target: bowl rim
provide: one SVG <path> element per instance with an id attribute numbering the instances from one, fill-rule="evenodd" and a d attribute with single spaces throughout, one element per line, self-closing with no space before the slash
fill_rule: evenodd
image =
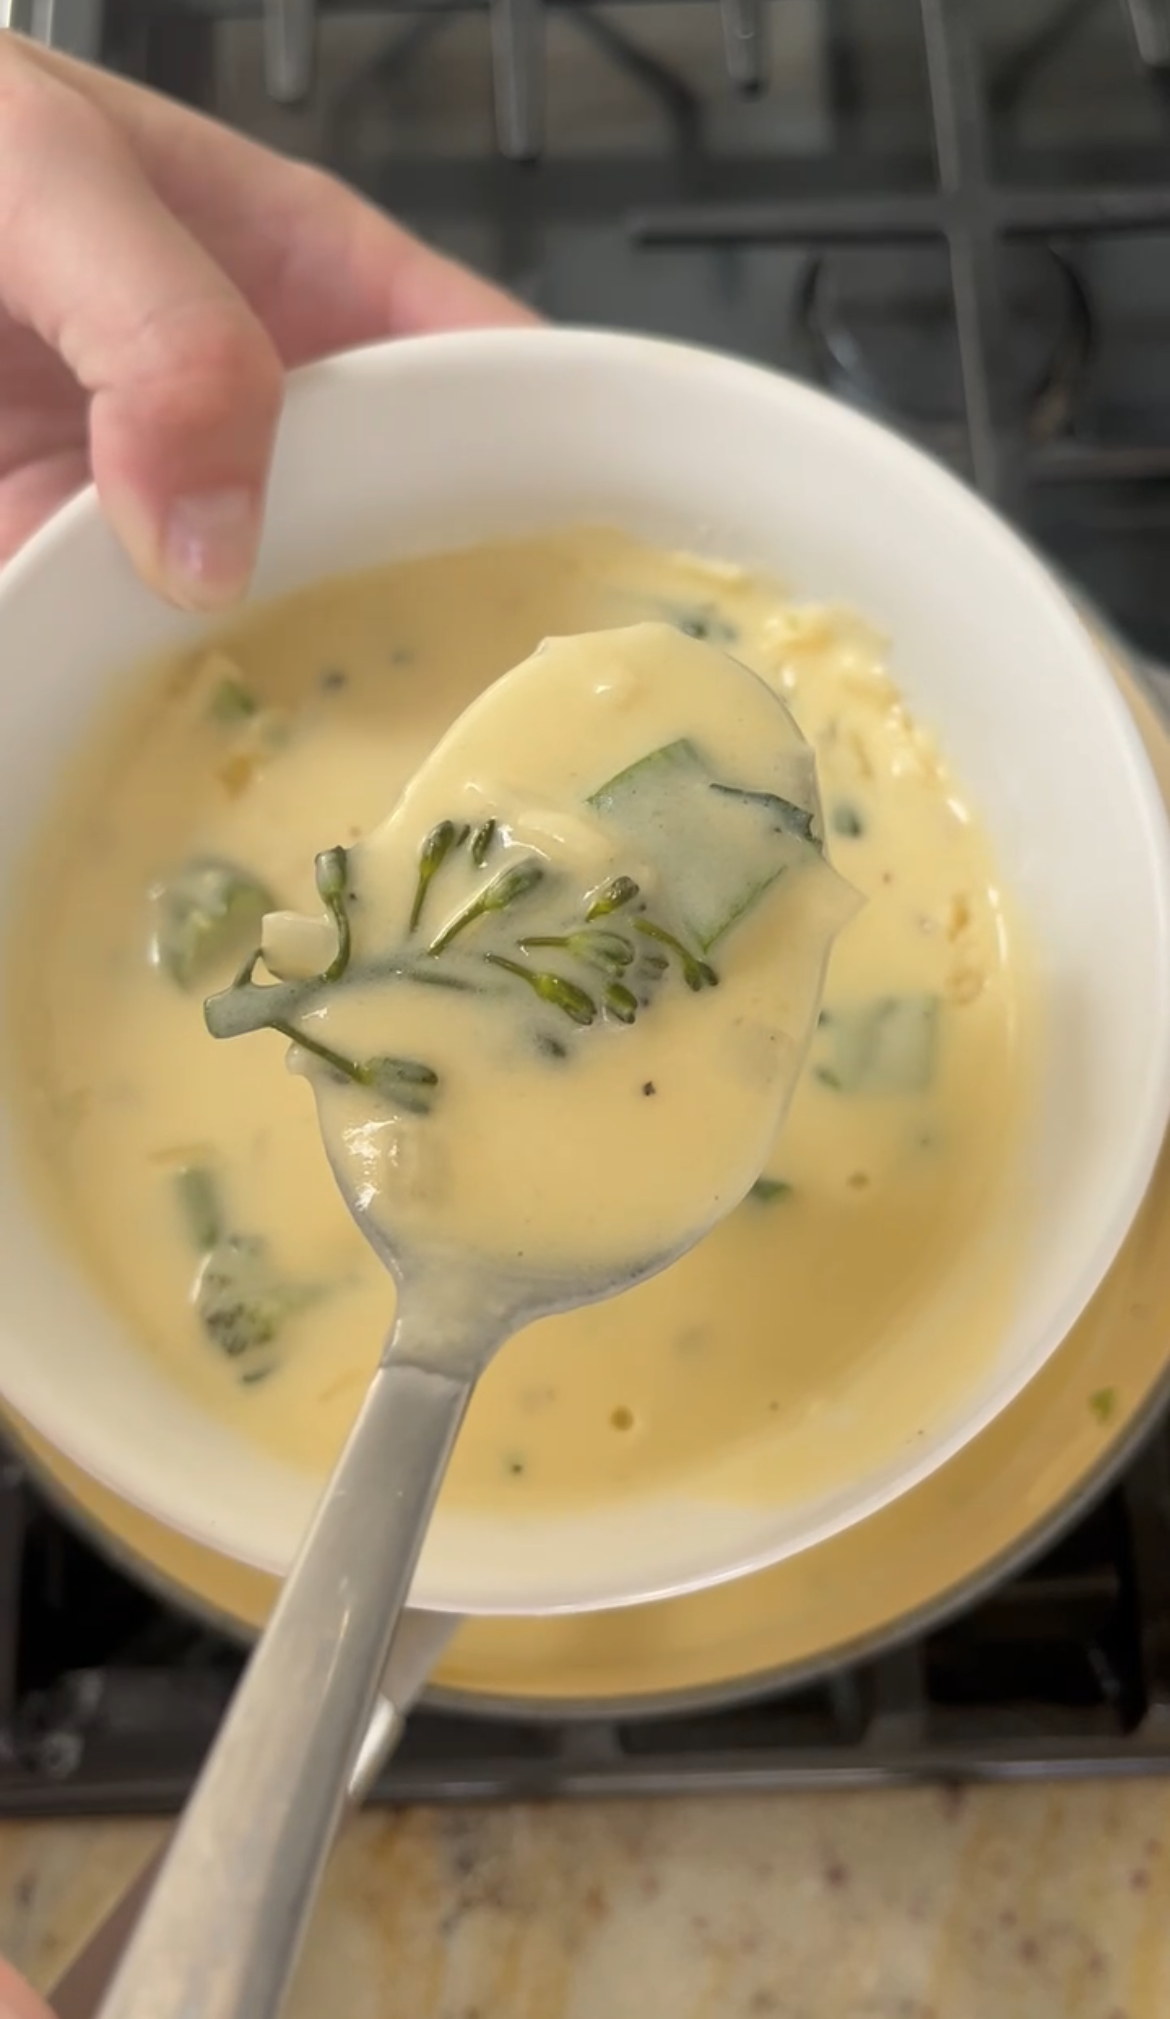
<path id="1" fill-rule="evenodd" d="M 902 469 L 951 518 L 966 513 L 998 566 L 1011 571 L 1047 626 L 1060 629 L 1112 732 L 1109 752 L 1128 784 L 1151 882 L 1150 932 L 1161 957 L 1151 972 L 1155 1026 L 1170 1040 L 1170 834 L 1163 801 L 1145 745 L 1088 627 L 1051 567 L 1023 536 L 945 466 L 894 429 L 790 375 L 706 347 L 620 331 L 539 327 L 457 332 L 381 341 L 300 368 L 288 376 L 285 412 L 355 381 L 370 384 L 472 364 L 483 371 L 487 392 L 492 371 L 512 372 L 529 358 L 559 356 L 568 375 L 599 362 L 632 368 L 703 374 L 707 383 L 749 394 L 784 414 L 800 409 L 821 431 Z M 810 1547 L 918 1484 L 1002 1412 L 1057 1348 L 1107 1272 L 1141 1206 L 1170 1117 L 1170 1041 L 1147 1061 L 1143 1117 L 1130 1129 L 1128 1153 L 1103 1187 L 1097 1239 L 1087 1245 L 1031 1354 L 1019 1362 L 927 1457 L 903 1466 L 894 1494 L 878 1485 L 846 1513 L 811 1525 L 797 1547 Z M 8 598 L 41 571 L 60 565 L 72 540 L 101 517 L 92 484 L 60 508 L 0 572 L 0 626 Z M 758 1549 L 725 1567 L 607 1602 L 634 1605 L 671 1593 L 713 1585 L 775 1561 L 785 1550 Z M 83 1425 L 76 1437 L 52 1437 L 64 1454 L 119 1493 L 127 1493 L 126 1471 L 97 1463 Z M 154 1494 L 137 1484 L 129 1497 L 157 1518 L 174 1523 L 175 1515 L 157 1506 L 157 1468 Z M 177 1524 L 197 1542 L 223 1549 L 222 1530 L 185 1521 Z M 548 1613 L 588 1609 L 598 1601 L 576 1600 L 529 1609 Z M 437 1589 L 420 1600 L 434 1609 L 450 1609 L 450 1595 Z M 239 1559 L 278 1573 L 288 1567 L 246 1552 Z M 477 1612 L 501 1612 L 512 1608 L 484 1603 Z M 42 1410 L 35 1426 L 49 1436 Z"/>

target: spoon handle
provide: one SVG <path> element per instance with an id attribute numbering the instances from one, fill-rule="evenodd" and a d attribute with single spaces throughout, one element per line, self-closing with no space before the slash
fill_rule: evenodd
<path id="1" fill-rule="evenodd" d="M 407 1611 L 400 1620 L 369 1724 L 356 1759 L 347 1790 L 347 1808 L 363 1802 L 400 1741 L 411 1709 L 460 1623 L 457 1615 Z M 171 1830 L 70 1960 L 44 1996 L 55 2019 L 95 2019 L 143 1915 L 174 1834 Z"/>
<path id="2" fill-rule="evenodd" d="M 469 1376 L 413 1363 L 406 1319 L 402 1315 L 273 1616 L 253 1655 L 102 2012 L 102 2019 L 275 2019 L 344 1804 L 345 1795 L 433 1505 L 472 1388 Z"/>

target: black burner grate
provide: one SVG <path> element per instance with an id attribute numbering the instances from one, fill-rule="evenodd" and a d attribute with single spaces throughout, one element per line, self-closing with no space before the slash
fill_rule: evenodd
<path id="1" fill-rule="evenodd" d="M 976 36 L 979 12 L 966 0 L 920 0 L 935 148 L 935 181 L 929 191 L 876 190 L 864 195 L 795 196 L 785 201 L 711 206 L 699 203 L 645 211 L 631 226 L 643 244 L 866 245 L 890 249 L 923 242 L 944 246 L 948 257 L 950 304 L 960 361 L 968 469 L 976 486 L 1001 507 L 1018 516 L 1024 483 L 1060 483 L 1097 478 L 1146 480 L 1170 476 L 1170 442 L 1111 444 L 1070 440 L 1030 442 L 1019 426 L 1010 396 L 1012 377 L 1003 252 L 1012 242 L 1081 242 L 1110 234 L 1164 231 L 1170 223 L 1170 175 L 1147 184 L 1097 183 L 1033 187 L 1009 185 L 995 176 L 990 163 L 989 107 Z M 1148 41 L 1163 10 L 1152 0 L 1136 8 Z"/>
<path id="2" fill-rule="evenodd" d="M 1163 562 L 1170 525 L 1170 4 L 1154 0 L 707 0 L 394 0 L 316 0 L 323 51 L 340 23 L 381 23 L 362 60 L 337 65 L 301 112 L 272 108 L 272 68 L 244 51 L 259 0 L 68 0 L 69 7 L 103 13 L 108 60 L 327 163 L 433 239 L 487 267 L 559 320 L 614 322 L 712 343 L 818 378 L 942 454 L 1055 557 L 1152 656 L 1170 660 Z M 817 56 L 793 54 L 791 19 L 803 13 Z M 482 79 L 463 98 L 479 33 Z M 713 24 L 705 42 L 693 25 L 705 13 Z"/>
<path id="3" fill-rule="evenodd" d="M 1163 1428 L 1114 1491 L 1057 1547 L 978 1606 L 919 1640 L 802 1688 L 719 1709 L 660 1716 L 550 1720 L 419 1712 L 375 1792 L 379 1800 L 511 1799 L 876 1784 L 926 1778 L 949 1781 L 1170 1771 L 1170 1432 Z M 0 1479 L 0 1815 L 172 1812 L 182 1805 L 227 1704 L 242 1659 L 237 1647 L 151 1598 L 101 1559 L 30 1491 L 17 1464 L 9 1463 Z"/>

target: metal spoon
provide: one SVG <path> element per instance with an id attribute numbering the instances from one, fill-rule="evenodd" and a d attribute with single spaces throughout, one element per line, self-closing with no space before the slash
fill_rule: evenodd
<path id="1" fill-rule="evenodd" d="M 273 2019 L 282 2000 L 341 1813 L 438 1490 L 475 1382 L 509 1335 L 540 1317 L 616 1294 L 667 1266 L 708 1230 L 698 1225 L 675 1247 L 617 1273 L 558 1280 L 499 1270 L 452 1269 L 449 1255 L 393 1252 L 350 1190 L 347 1203 L 399 1283 L 398 1315 L 363 1405 L 266 1632 L 256 1649 L 101 2013 L 104 2019 Z"/>
<path id="2" fill-rule="evenodd" d="M 576 1025 L 593 1025 L 598 1003 L 575 981 L 519 966 L 514 955 L 537 946 L 571 947 L 590 926 L 640 897 L 640 881 L 616 873 L 616 834 L 638 864 L 662 842 L 661 784 L 650 789 L 654 812 L 609 829 L 592 813 L 583 860 L 596 866 L 596 886 L 568 878 L 569 901 L 549 872 L 553 854 L 570 858 L 559 819 L 518 841 L 509 822 L 449 819 L 482 768 L 507 760 L 513 799 L 540 807 L 561 790 L 577 805 L 579 740 L 593 731 L 617 665 L 654 725 L 662 714 L 701 737 L 728 707 L 744 738 L 753 724 L 786 784 L 800 776 L 803 802 L 764 792 L 764 826 L 752 792 L 707 777 L 701 847 L 727 851 L 733 894 L 743 903 L 796 871 L 812 905 L 803 935 L 791 916 L 776 957 L 794 964 L 795 1021 L 812 1031 L 829 943 L 856 902 L 811 841 L 817 809 L 813 758 L 781 704 L 744 667 L 662 623 L 611 634 L 599 686 L 596 639 L 555 640 L 483 694 L 442 742 L 377 833 L 361 845 L 386 876 L 352 893 L 349 851 L 334 848 L 318 858 L 317 889 L 337 944 L 327 967 L 309 966 L 309 1008 L 284 982 L 254 983 L 255 958 L 208 1008 L 208 1028 L 223 1038 L 268 1024 L 299 1046 L 318 1101 L 326 1149 L 350 1212 L 399 1287 L 398 1317 L 356 1423 L 268 1628 L 252 1660 L 105 2007 L 106 2019 L 273 2019 L 288 1980 L 447 1463 L 475 1383 L 509 1335 L 545 1316 L 619 1294 L 677 1260 L 741 1197 L 767 1151 L 802 1060 L 798 1043 L 772 1050 L 759 973 L 741 996 L 724 974 L 718 1030 L 726 1041 L 723 1107 L 702 1106 L 667 1212 L 652 1181 L 652 1147 L 625 1192 L 621 1237 L 635 1252 L 623 1259 L 577 1242 L 580 1190 L 556 1182 L 572 1163 L 547 1159 L 543 1137 L 519 1130 L 512 1184 L 470 1201 L 487 1208 L 488 1234 L 463 1256 L 451 1244 L 465 1229 L 457 1212 L 440 1243 L 426 1184 L 412 1185 L 380 1140 L 385 1121 L 366 1119 L 367 1090 L 386 1075 L 404 1113 L 441 1082 L 422 1054 L 385 1056 L 355 951 L 350 904 L 371 899 L 357 919 L 393 916 L 414 885 L 406 938 L 418 927 L 431 882 L 456 850 L 470 885 L 424 948 L 434 962 L 469 928 L 483 929 L 544 890 L 552 910 L 525 938 L 483 941 L 475 985 L 457 972 L 446 1024 L 433 997 L 405 1028 L 458 1034 L 474 1056 L 481 975 L 512 971 Z M 570 1260 L 561 1276 L 512 1252 L 513 1219 L 540 1193 Z M 655 917 L 635 915 L 635 929 L 672 954 L 685 979 L 675 1003 L 711 995 L 721 978 Z M 582 1098 L 561 1094 L 560 1133 L 578 1131 L 598 1160 L 595 1078 Z M 752 1072 L 726 1064 L 754 1017 L 766 1040 L 766 1064 Z M 641 1007 L 629 988 L 611 979 L 607 1001 L 627 1028 Z M 511 771 L 535 717 L 549 732 L 534 739 L 534 776 Z M 735 920 L 722 890 L 703 946 Z M 498 841 L 505 865 L 485 870 L 479 838 Z M 481 1112 L 485 1137 L 510 1121 L 489 1104 Z M 450 1022 L 470 997 L 471 1022 Z"/>

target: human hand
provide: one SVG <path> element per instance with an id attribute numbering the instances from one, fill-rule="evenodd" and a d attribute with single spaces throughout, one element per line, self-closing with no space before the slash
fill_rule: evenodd
<path id="1" fill-rule="evenodd" d="M 418 241 L 326 174 L 282 157 L 160 96 L 0 32 L 0 564 L 63 501 L 93 476 L 104 509 L 141 575 L 177 603 L 203 611 L 224 607 L 241 595 L 251 571 L 285 370 L 338 350 L 386 336 L 534 320 L 524 307 Z"/>
<path id="2" fill-rule="evenodd" d="M 50 2010 L 26 1982 L 0 1957 L 0 2019 L 54 2019 Z"/>

